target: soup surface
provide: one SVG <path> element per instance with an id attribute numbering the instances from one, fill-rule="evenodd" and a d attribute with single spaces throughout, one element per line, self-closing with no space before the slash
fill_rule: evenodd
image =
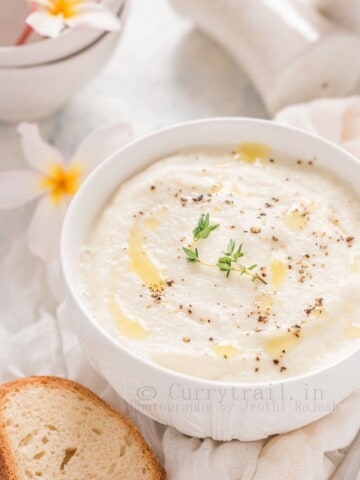
<path id="1" fill-rule="evenodd" d="M 359 197 L 349 184 L 317 165 L 316 159 L 291 158 L 264 145 L 243 143 L 235 148 L 200 148 L 180 152 L 158 162 L 122 184 L 99 215 L 81 252 L 81 291 L 88 308 L 95 320 L 122 344 L 134 352 L 168 368 L 195 376 L 226 381 L 270 381 L 309 372 L 333 362 L 360 346 L 360 218 Z"/>

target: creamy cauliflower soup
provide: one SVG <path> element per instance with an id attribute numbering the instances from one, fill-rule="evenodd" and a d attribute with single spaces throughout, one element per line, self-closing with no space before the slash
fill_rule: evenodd
<path id="1" fill-rule="evenodd" d="M 157 162 L 121 185 L 99 215 L 81 252 L 81 292 L 89 310 L 98 323 L 128 349 L 165 367 L 194 376 L 225 381 L 271 381 L 301 374 L 326 366 L 360 346 L 360 218 L 359 197 L 350 185 L 318 165 L 316 159 L 291 158 L 264 145 L 243 143 L 235 148 L 199 148 L 180 152 Z"/>

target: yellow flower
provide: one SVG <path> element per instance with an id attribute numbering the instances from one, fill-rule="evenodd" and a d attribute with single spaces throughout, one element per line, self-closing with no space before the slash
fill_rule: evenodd
<path id="1" fill-rule="evenodd" d="M 50 197 L 55 203 L 59 203 L 64 196 L 71 196 L 75 194 L 79 187 L 81 182 L 82 170 L 81 165 L 72 165 L 68 168 L 65 167 L 59 164 L 55 164 L 50 167 L 49 173 L 43 176 L 39 186 L 49 192 Z"/>
<path id="2" fill-rule="evenodd" d="M 59 15 L 63 15 L 64 18 L 70 18 L 76 15 L 76 6 L 82 3 L 82 0 L 54 0 L 48 3 L 50 3 L 50 4 L 48 8 L 50 14 L 55 16 Z"/>
<path id="3" fill-rule="evenodd" d="M 62 223 L 67 207 L 88 174 L 106 157 L 118 149 L 130 139 L 130 128 L 123 124 L 115 124 L 95 131 L 81 143 L 72 159 L 67 163 L 59 152 L 41 138 L 37 125 L 23 123 L 18 126 L 25 158 L 31 168 L 4 172 L 0 172 L 0 210 L 15 208 L 37 198 L 42 197 L 37 206 L 28 231 L 28 242 L 30 251 L 44 260 L 49 260 L 57 254 L 60 234 Z"/>

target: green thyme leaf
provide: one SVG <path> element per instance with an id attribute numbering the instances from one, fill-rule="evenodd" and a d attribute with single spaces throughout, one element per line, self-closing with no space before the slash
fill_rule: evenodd
<path id="1" fill-rule="evenodd" d="M 237 262 L 238 259 L 244 256 L 244 254 L 242 250 L 243 244 L 240 244 L 239 248 L 238 246 L 238 249 L 233 256 L 234 260 L 234 262 Z"/>
<path id="2" fill-rule="evenodd" d="M 228 244 L 227 249 L 225 255 L 229 256 L 230 257 L 232 256 L 235 248 L 235 241 L 231 239 Z"/>
<path id="3" fill-rule="evenodd" d="M 240 245 L 236 251 L 235 252 L 236 245 L 235 241 L 232 239 L 231 239 L 228 244 L 227 249 L 225 253 L 225 255 L 231 257 L 232 261 L 236 263 L 238 259 L 245 255 L 244 254 L 242 250 L 242 246 L 244 245 L 240 244 Z"/>
<path id="4" fill-rule="evenodd" d="M 229 240 L 226 250 L 221 257 L 219 257 L 216 264 L 209 263 L 201 259 L 197 248 L 182 248 L 186 256 L 187 261 L 191 263 L 199 263 L 204 266 L 217 268 L 226 273 L 227 278 L 233 270 L 241 275 L 246 275 L 251 277 L 252 281 L 258 280 L 265 284 L 268 283 L 257 273 L 252 272 L 257 266 L 257 264 L 253 264 L 248 267 L 238 262 L 245 255 L 243 251 L 243 246 L 242 242 L 237 248 L 235 240 L 231 239 Z M 207 239 L 212 231 L 219 227 L 219 224 L 210 224 L 210 215 L 209 213 L 201 215 L 196 226 L 193 230 L 193 241 L 191 245 L 193 247 L 199 239 Z"/>
<path id="5" fill-rule="evenodd" d="M 208 237 L 212 231 L 219 227 L 219 224 L 215 224 L 211 225 L 210 222 L 210 217 L 208 212 L 206 215 L 202 214 L 198 221 L 198 223 L 194 229 L 193 232 L 193 236 L 194 240 L 204 239 L 208 238 Z"/>
<path id="6" fill-rule="evenodd" d="M 228 256 L 223 256 L 218 259 L 216 266 L 222 271 L 226 272 L 226 276 L 228 277 L 230 275 L 231 271 L 231 258 Z"/>
<path id="7" fill-rule="evenodd" d="M 199 258 L 198 249 L 192 250 L 188 248 L 182 247 L 183 250 L 186 255 L 187 261 L 190 262 L 194 263 L 200 261 Z"/>

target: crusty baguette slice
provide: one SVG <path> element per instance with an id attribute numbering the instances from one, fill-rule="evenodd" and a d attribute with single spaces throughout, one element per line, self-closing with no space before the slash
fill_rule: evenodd
<path id="1" fill-rule="evenodd" d="M 11 382 L 0 387 L 0 480 L 7 480 L 163 480 L 167 477 L 154 455 L 132 423 L 83 386 L 71 381 L 55 377 L 30 377 Z"/>

